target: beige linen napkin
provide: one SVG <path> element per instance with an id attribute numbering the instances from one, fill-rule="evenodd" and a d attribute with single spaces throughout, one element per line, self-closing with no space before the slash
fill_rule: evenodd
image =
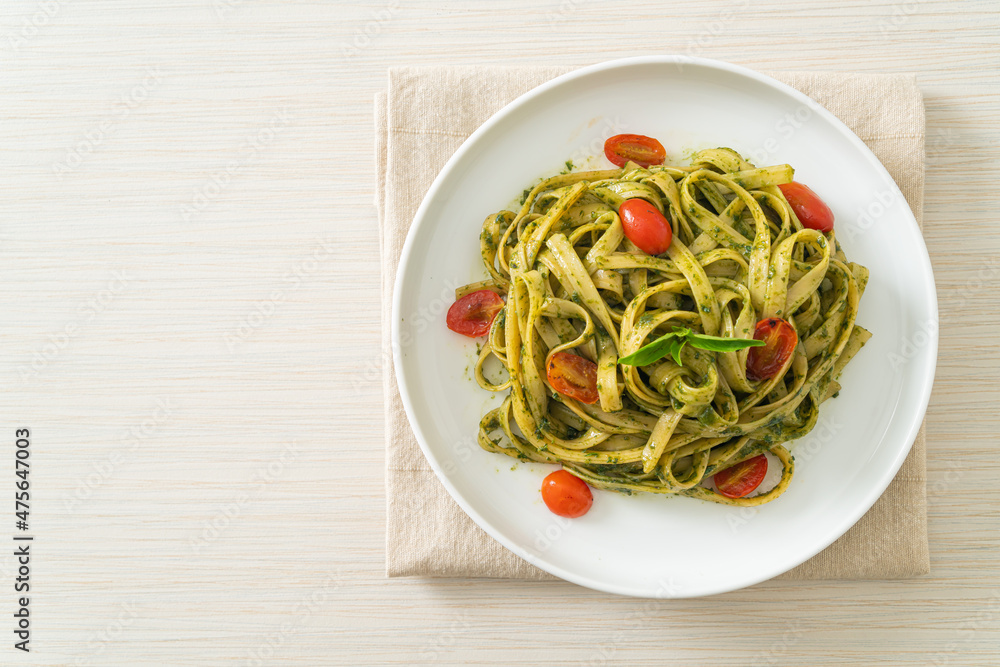
<path id="1" fill-rule="evenodd" d="M 461 143 L 491 115 L 518 96 L 563 73 L 567 68 L 504 68 L 436 67 L 432 68 L 394 68 L 389 71 L 388 92 L 379 94 L 375 100 L 377 177 L 376 203 L 378 207 L 382 273 L 382 339 L 386 419 L 387 575 L 543 579 L 555 578 L 517 557 L 486 534 L 454 502 L 428 465 L 411 431 L 400 399 L 391 360 L 389 321 L 392 291 L 400 252 L 415 211 L 436 175 Z M 784 72 L 770 75 L 809 95 L 847 124 L 873 151 L 897 182 L 917 219 L 921 223 L 924 176 L 924 112 L 922 98 L 913 76 L 840 73 L 806 73 Z M 883 496 L 853 528 L 820 554 L 781 577 L 791 579 L 883 579 L 909 577 L 929 572 L 926 515 L 924 433 L 922 429 L 908 458 Z"/>

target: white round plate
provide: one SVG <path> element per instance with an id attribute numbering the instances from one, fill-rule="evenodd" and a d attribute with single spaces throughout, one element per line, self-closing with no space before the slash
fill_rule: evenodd
<path id="1" fill-rule="evenodd" d="M 525 560 L 561 578 L 597 590 L 642 597 L 694 597 L 729 591 L 764 581 L 801 564 L 840 537 L 873 505 L 901 466 L 915 438 L 929 399 L 937 352 L 937 303 L 931 267 L 919 228 L 898 187 L 868 148 L 839 120 L 795 89 L 745 68 L 706 59 L 665 56 L 618 60 L 578 70 L 538 87 L 502 109 L 472 135 L 446 164 L 420 206 L 404 247 L 394 292 L 392 334 L 395 367 L 406 413 L 426 457 L 454 499 L 488 533 Z M 819 425 L 794 447 L 797 471 L 785 495 L 761 508 L 735 508 L 687 498 L 597 491 L 591 512 L 573 521 L 551 515 L 539 498 L 540 481 L 554 466 L 523 463 L 481 450 L 475 442 L 479 418 L 502 399 L 480 389 L 470 374 L 476 343 L 446 329 L 444 314 L 456 286 L 484 278 L 478 238 L 483 218 L 506 207 L 541 176 L 557 172 L 568 158 L 601 152 L 604 138 L 622 132 L 658 137 L 673 163 L 699 148 L 729 146 L 759 165 L 789 163 L 796 169 L 796 179 L 811 186 L 834 210 L 838 235 L 849 259 L 869 267 L 871 275 L 857 321 L 875 334 L 843 374 L 841 396 L 822 405 Z"/>

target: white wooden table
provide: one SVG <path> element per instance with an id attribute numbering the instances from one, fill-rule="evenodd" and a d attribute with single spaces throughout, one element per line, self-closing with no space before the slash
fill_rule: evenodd
<path id="1" fill-rule="evenodd" d="M 0 523 L 0 542 L 13 535 L 14 429 L 31 429 L 31 654 L 13 649 L 15 559 L 7 546 L 0 563 L 0 663 L 5 665 L 610 664 L 643 665 L 998 664 L 1000 657 L 1000 530 L 997 441 L 1000 391 L 1000 233 L 996 187 L 1000 165 L 1000 3 L 993 1 L 706 2 L 519 0 L 505 3 L 426 1 L 185 0 L 176 2 L 9 0 L 0 4 L 0 345 L 2 359 L 0 496 L 9 513 Z M 926 235 L 937 278 L 943 321 L 938 376 L 928 415 L 931 576 L 902 582 L 773 582 L 709 599 L 653 602 L 606 596 L 562 582 L 385 580 L 377 239 L 373 204 L 372 101 L 390 64 L 586 64 L 624 56 L 674 52 L 714 57 L 761 69 L 918 72 L 927 107 Z"/>

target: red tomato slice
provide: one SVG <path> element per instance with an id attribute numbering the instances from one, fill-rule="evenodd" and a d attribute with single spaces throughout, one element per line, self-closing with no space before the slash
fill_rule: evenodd
<path id="1" fill-rule="evenodd" d="M 792 209 L 804 227 L 826 233 L 832 230 L 834 226 L 834 216 L 832 211 L 818 195 L 808 187 L 795 181 L 778 186 L 788 201 Z"/>
<path id="2" fill-rule="evenodd" d="M 766 341 L 764 346 L 754 347 L 749 348 L 747 359 L 747 377 L 752 380 L 763 380 L 773 377 L 782 367 L 792 354 L 798 342 L 796 331 L 790 323 L 780 318 L 767 318 L 757 323 L 753 339 Z"/>
<path id="3" fill-rule="evenodd" d="M 450 308 L 447 314 L 447 327 L 453 331 L 469 337 L 480 337 L 487 334 L 495 317 L 504 306 L 504 302 L 498 294 L 490 290 L 481 290 L 467 294 L 456 301 Z"/>
<path id="4" fill-rule="evenodd" d="M 619 167 L 624 167 L 628 161 L 634 162 L 645 168 L 650 166 L 662 164 L 666 156 L 665 149 L 659 141 L 648 136 L 632 134 L 620 134 L 606 140 L 604 148 L 607 159 Z"/>
<path id="5" fill-rule="evenodd" d="M 650 255 L 659 255 L 666 252 L 672 241 L 672 229 L 669 221 L 650 203 L 643 199 L 629 199 L 622 203 L 619 209 L 625 236 L 643 251 Z"/>
<path id="6" fill-rule="evenodd" d="M 587 513 L 593 504 L 593 496 L 588 484 L 565 470 L 558 470 L 546 476 L 542 483 L 541 492 L 543 500 L 548 508 L 557 515 L 569 518 L 577 518 Z"/>
<path id="7" fill-rule="evenodd" d="M 575 354 L 564 352 L 557 352 L 551 356 L 547 368 L 547 377 L 551 386 L 559 393 L 587 404 L 595 404 L 599 398 L 597 386 L 597 365 L 589 360 Z"/>
<path id="8" fill-rule="evenodd" d="M 762 482 L 767 472 L 768 464 L 765 455 L 761 454 L 716 473 L 713 478 L 717 489 L 720 494 L 730 498 L 741 498 L 753 492 Z"/>

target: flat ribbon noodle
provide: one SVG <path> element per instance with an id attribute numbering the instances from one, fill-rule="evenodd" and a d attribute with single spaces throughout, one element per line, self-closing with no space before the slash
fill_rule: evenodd
<path id="1" fill-rule="evenodd" d="M 481 253 L 489 277 L 458 290 L 458 295 L 486 287 L 506 296 L 505 306 L 493 324 L 475 366 L 475 379 L 488 390 L 508 393 L 502 404 L 482 417 L 478 441 L 485 450 L 529 461 L 559 464 L 593 486 L 625 493 L 642 492 L 682 495 L 730 505 L 751 506 L 773 501 L 787 489 L 795 466 L 785 444 L 808 433 L 817 422 L 819 405 L 838 393 L 840 372 L 872 334 L 855 323 L 868 269 L 847 261 L 833 234 L 804 228 L 777 186 L 790 181 L 794 172 L 788 164 L 758 168 L 731 149 L 718 147 L 693 154 L 690 167 L 626 165 L 623 169 L 567 173 L 541 181 L 527 192 L 519 211 L 501 211 L 486 217 L 480 236 Z M 618 360 L 677 327 L 724 338 L 752 339 L 756 322 L 769 316 L 786 319 L 798 332 L 798 347 L 775 376 L 762 381 L 750 380 L 746 372 L 748 349 L 718 353 L 684 346 L 679 366 L 670 355 L 643 367 L 618 364 Z M 649 257 L 627 239 L 617 210 L 623 201 L 638 197 L 649 201 L 670 220 L 674 238 L 665 256 Z M 742 498 L 723 497 L 707 483 L 714 473 L 767 451 L 783 466 L 780 480 L 771 489 Z M 555 391 L 546 377 L 547 362 L 558 352 L 574 353 L 597 364 L 599 402 L 590 406 Z M 497 382 L 487 378 L 487 363 L 507 370 Z"/>

